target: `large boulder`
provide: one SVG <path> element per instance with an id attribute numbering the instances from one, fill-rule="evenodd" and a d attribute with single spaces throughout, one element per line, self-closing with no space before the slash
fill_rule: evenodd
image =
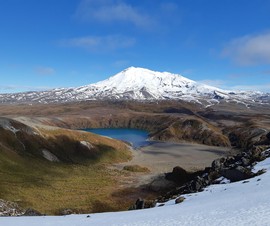
<path id="1" fill-rule="evenodd" d="M 186 199 L 182 196 L 178 197 L 175 201 L 175 204 L 183 203 L 182 202 Z"/>
<path id="2" fill-rule="evenodd" d="M 243 180 L 248 179 L 252 177 L 254 177 L 255 174 L 248 169 L 242 166 L 238 166 L 235 168 L 225 168 L 221 170 L 221 175 L 224 177 L 228 179 L 232 182 L 240 181 Z"/>
<path id="3" fill-rule="evenodd" d="M 266 137 L 270 142 L 270 131 L 266 136 Z"/>
<path id="4" fill-rule="evenodd" d="M 268 149 L 266 150 L 262 152 L 261 151 L 261 156 L 262 158 L 266 158 L 270 157 L 270 149 Z"/>
<path id="5" fill-rule="evenodd" d="M 191 183 L 191 192 L 199 192 L 203 190 L 209 183 L 210 182 L 206 179 L 199 176 L 197 176 Z"/>
<path id="6" fill-rule="evenodd" d="M 143 199 L 139 198 L 138 198 L 135 204 L 136 208 L 134 209 L 144 209 L 145 201 Z"/>
<path id="7" fill-rule="evenodd" d="M 212 169 L 216 171 L 220 171 L 222 169 L 225 162 L 225 158 L 219 158 L 221 159 L 217 159 L 212 162 Z"/>
<path id="8" fill-rule="evenodd" d="M 28 208 L 23 215 L 26 216 L 41 216 L 44 214 L 42 214 L 38 211 L 31 208 Z"/>
<path id="9" fill-rule="evenodd" d="M 190 175 L 186 170 L 179 166 L 175 166 L 177 167 L 174 167 L 172 172 L 171 173 L 167 173 L 165 176 L 166 179 L 169 180 L 173 181 L 178 184 L 182 184 L 186 182 L 190 179 Z"/>

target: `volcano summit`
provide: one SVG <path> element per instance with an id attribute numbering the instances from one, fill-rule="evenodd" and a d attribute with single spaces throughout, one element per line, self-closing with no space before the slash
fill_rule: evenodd
<path id="1" fill-rule="evenodd" d="M 36 102 L 43 103 L 72 102 L 90 100 L 137 100 L 142 101 L 165 100 L 182 100 L 190 102 L 195 102 L 206 106 L 210 105 L 217 104 L 221 101 L 241 103 L 247 105 L 256 103 L 260 104 L 269 102 L 270 95 L 255 91 L 237 91 L 225 90 L 204 84 L 199 83 L 177 74 L 173 74 L 168 72 L 157 72 L 142 68 L 130 67 L 103 81 L 88 85 L 75 88 L 61 88 L 39 92 L 30 92 L 11 94 L 0 94 L 0 101 L 3 103 L 27 103 Z"/>

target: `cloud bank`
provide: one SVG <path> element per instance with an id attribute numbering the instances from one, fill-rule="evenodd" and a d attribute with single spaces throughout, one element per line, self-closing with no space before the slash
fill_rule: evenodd
<path id="1" fill-rule="evenodd" d="M 244 65 L 249 66 L 251 65 L 270 64 L 270 32 L 265 33 L 256 35 L 250 35 L 238 38 L 235 39 L 228 43 L 226 47 L 224 48 L 222 52 L 222 56 L 227 57 L 231 59 L 236 63 L 240 65 Z"/>
<path id="2" fill-rule="evenodd" d="M 54 69 L 50 67 L 37 67 L 36 69 L 35 67 L 35 72 L 40 75 L 51 75 L 55 73 L 55 69 Z"/>
<path id="3" fill-rule="evenodd" d="M 259 85 L 261 84 L 255 85 L 240 85 L 232 86 L 231 89 L 233 90 L 237 90 L 252 91 L 259 91 L 263 92 L 268 93 L 270 92 L 270 82 L 269 84 L 265 84 Z"/>
<path id="4" fill-rule="evenodd" d="M 90 36 L 80 37 L 69 39 L 63 40 L 61 41 L 61 45 L 68 47 L 75 47 L 84 49 L 90 51 L 100 51 L 104 52 L 105 51 L 109 51 L 126 48 L 130 47 L 134 45 L 136 41 L 135 38 L 128 37 L 119 35 L 110 35 L 106 36 Z"/>
<path id="5" fill-rule="evenodd" d="M 79 5 L 75 13 L 74 17 L 83 21 L 98 21 L 104 23 L 124 22 L 129 23 L 141 28 L 151 26 L 153 22 L 152 18 L 140 9 L 122 1 L 110 0 L 82 0 Z"/>

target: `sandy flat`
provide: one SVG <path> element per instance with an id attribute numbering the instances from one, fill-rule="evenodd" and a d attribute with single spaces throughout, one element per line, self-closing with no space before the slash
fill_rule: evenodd
<path id="1" fill-rule="evenodd" d="M 123 163 L 122 165 L 133 165 L 137 164 L 141 166 L 145 166 L 149 168 L 153 174 L 158 174 L 172 171 L 173 167 L 180 166 L 188 171 L 192 171 L 204 168 L 211 165 L 212 161 L 225 155 L 230 151 L 230 148 L 222 147 L 216 147 L 198 144 L 182 143 L 169 143 L 157 142 L 150 145 L 136 150 L 132 150 L 133 154 L 133 159 L 127 163 Z"/>

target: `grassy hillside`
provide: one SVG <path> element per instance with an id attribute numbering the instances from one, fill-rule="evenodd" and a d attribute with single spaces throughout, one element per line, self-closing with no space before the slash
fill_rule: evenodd
<path id="1" fill-rule="evenodd" d="M 117 188 L 118 184 L 117 178 L 122 175 L 120 171 L 111 170 L 106 166 L 116 162 L 126 161 L 131 158 L 131 154 L 123 143 L 84 132 L 61 129 L 33 128 L 9 119 L 1 119 L 0 135 L 0 176 L 1 180 L 0 189 L 0 198 L 17 202 L 24 208 L 30 207 L 47 214 L 58 214 L 62 209 L 69 208 L 77 212 L 94 212 L 123 209 L 131 204 L 125 203 L 118 204 L 118 197 L 113 197 L 112 194 Z M 58 161 L 48 161 L 44 156 L 43 149 L 55 156 Z"/>

